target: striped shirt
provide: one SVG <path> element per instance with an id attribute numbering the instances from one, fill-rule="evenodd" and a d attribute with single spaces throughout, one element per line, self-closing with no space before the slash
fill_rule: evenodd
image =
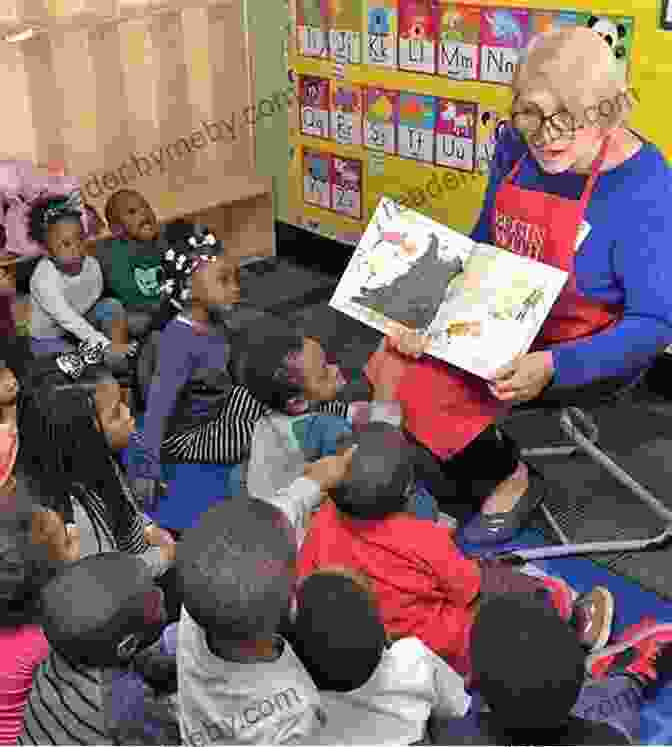
<path id="1" fill-rule="evenodd" d="M 125 498 L 131 504 L 133 517 L 129 527 L 115 535 L 109 521 L 109 512 L 103 499 L 91 490 L 86 489 L 88 512 L 75 494 L 71 496 L 75 522 L 80 531 L 81 557 L 110 552 L 118 551 L 141 556 L 150 568 L 155 578 L 161 576 L 171 564 L 161 558 L 161 548 L 148 545 L 144 536 L 144 529 L 150 522 L 140 513 L 135 500 L 121 473 L 120 480 Z"/>
<path id="2" fill-rule="evenodd" d="M 17 741 L 17 745 L 56 745 L 179 744 L 179 730 L 174 696 L 157 697 L 135 672 L 117 669 L 86 668 L 73 665 L 53 649 L 36 671 L 30 696 L 24 714 L 23 730 Z"/>

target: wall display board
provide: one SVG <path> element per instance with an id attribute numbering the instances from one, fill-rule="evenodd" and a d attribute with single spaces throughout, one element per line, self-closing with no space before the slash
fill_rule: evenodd
<path id="1" fill-rule="evenodd" d="M 633 80 L 639 29 L 630 6 L 605 0 L 597 7 L 586 0 L 573 0 L 575 7 L 544 8 L 495 0 L 463 4 L 445 0 L 291 0 L 293 33 L 289 65 L 297 93 L 294 109 L 290 113 L 289 201 L 291 222 L 352 245 L 358 242 L 382 194 L 392 197 L 459 231 L 469 232 L 477 218 L 497 137 L 508 122 L 511 100 L 511 81 L 521 51 L 536 32 L 568 26 L 592 27 L 609 44 L 630 88 L 635 114 L 641 106 L 641 87 Z"/>

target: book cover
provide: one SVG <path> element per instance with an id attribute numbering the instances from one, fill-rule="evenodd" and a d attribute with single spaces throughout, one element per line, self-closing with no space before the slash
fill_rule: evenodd
<path id="1" fill-rule="evenodd" d="M 395 69 L 397 65 L 398 23 L 397 0 L 368 0 L 366 19 L 367 25 L 367 36 L 365 46 L 365 58 L 366 64 Z"/>
<path id="2" fill-rule="evenodd" d="M 339 156 L 331 156 L 332 210 L 354 219 L 361 220 L 362 196 L 362 161 L 355 159 L 343 158 Z"/>
<path id="3" fill-rule="evenodd" d="M 398 155 L 433 164 L 436 118 L 436 102 L 435 97 L 401 92 L 399 101 L 398 151 Z"/>
<path id="4" fill-rule="evenodd" d="M 299 105 L 300 127 L 301 134 L 328 139 L 329 135 L 329 79 L 310 76 L 301 76 L 299 80 Z"/>
<path id="5" fill-rule="evenodd" d="M 481 17 L 480 40 L 481 45 L 480 60 L 480 81 L 511 85 L 520 52 L 526 45 L 529 39 L 529 33 L 530 11 L 523 9 L 492 8 L 481 8 Z"/>
<path id="6" fill-rule="evenodd" d="M 495 371 L 529 349 L 567 279 L 567 273 L 547 265 L 493 246 L 476 244 L 471 239 L 383 196 L 331 300 L 332 307 L 384 333 L 398 324 L 425 332 L 430 338 L 429 354 L 485 379 L 491 379 Z"/>
<path id="7" fill-rule="evenodd" d="M 308 149 L 303 149 L 303 199 L 305 203 L 322 208 L 327 209 L 331 208 L 330 167 L 330 154 Z"/>
<path id="8" fill-rule="evenodd" d="M 297 0 L 297 17 L 298 53 L 303 56 L 323 58 L 327 58 L 329 53 L 329 10 L 328 6 L 329 0 Z"/>
<path id="9" fill-rule="evenodd" d="M 398 64 L 400 70 L 430 74 L 434 74 L 435 70 L 436 44 L 433 9 L 431 0 L 399 0 L 399 39 Z"/>
<path id="10" fill-rule="evenodd" d="M 330 46 L 330 57 L 333 61 L 343 64 L 361 64 L 361 48 L 362 36 L 361 31 L 363 7 L 363 0 L 329 0 Z"/>
<path id="11" fill-rule="evenodd" d="M 375 87 L 367 87 L 365 97 L 366 107 L 364 121 L 364 146 L 369 149 L 393 155 L 397 153 L 396 136 L 399 113 L 399 92 Z"/>
<path id="12" fill-rule="evenodd" d="M 434 9 L 435 27 L 437 31 L 437 74 L 456 80 L 477 80 L 478 76 L 481 15 L 479 7 L 457 4 L 448 0 L 439 0 Z"/>
<path id="13" fill-rule="evenodd" d="M 362 146 L 362 122 L 363 92 L 360 86 L 333 79 L 330 82 L 330 108 L 331 138 L 340 144 Z"/>
<path id="14" fill-rule="evenodd" d="M 477 104 L 444 99 L 438 99 L 438 113 L 436 129 L 436 165 L 473 172 L 475 163 L 475 144 L 477 109 Z"/>

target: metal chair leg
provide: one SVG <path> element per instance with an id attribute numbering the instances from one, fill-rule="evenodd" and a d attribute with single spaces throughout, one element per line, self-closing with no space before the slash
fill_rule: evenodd
<path id="1" fill-rule="evenodd" d="M 672 541 L 672 511 L 642 485 L 636 481 L 599 448 L 589 436 L 596 436 L 597 428 L 593 421 L 581 411 L 576 408 L 569 408 L 561 412 L 560 421 L 562 429 L 573 441 L 597 463 L 623 485 L 628 488 L 658 516 L 665 522 L 665 528 L 660 534 L 649 538 L 571 544 L 554 525 L 555 521 L 546 508 L 542 506 L 542 511 L 563 544 L 558 546 L 551 546 L 511 552 L 503 552 L 500 556 L 508 557 L 517 562 L 525 562 L 536 559 L 598 553 L 627 552 L 660 549 Z M 581 433 L 572 420 L 572 414 L 584 422 L 590 432 L 588 437 Z"/>

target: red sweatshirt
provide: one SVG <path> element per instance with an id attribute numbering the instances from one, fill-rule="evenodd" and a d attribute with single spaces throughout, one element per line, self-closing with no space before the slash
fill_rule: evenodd
<path id="1" fill-rule="evenodd" d="M 393 635 L 416 636 L 462 674 L 469 673 L 468 642 L 475 611 L 469 607 L 479 592 L 481 580 L 478 562 L 464 557 L 454 543 L 449 528 L 399 513 L 383 520 L 358 520 L 341 517 L 332 501 L 326 501 L 311 521 L 310 530 L 299 554 L 298 573 L 300 579 L 325 566 L 340 565 L 364 573 L 372 582 L 386 628 Z"/>

